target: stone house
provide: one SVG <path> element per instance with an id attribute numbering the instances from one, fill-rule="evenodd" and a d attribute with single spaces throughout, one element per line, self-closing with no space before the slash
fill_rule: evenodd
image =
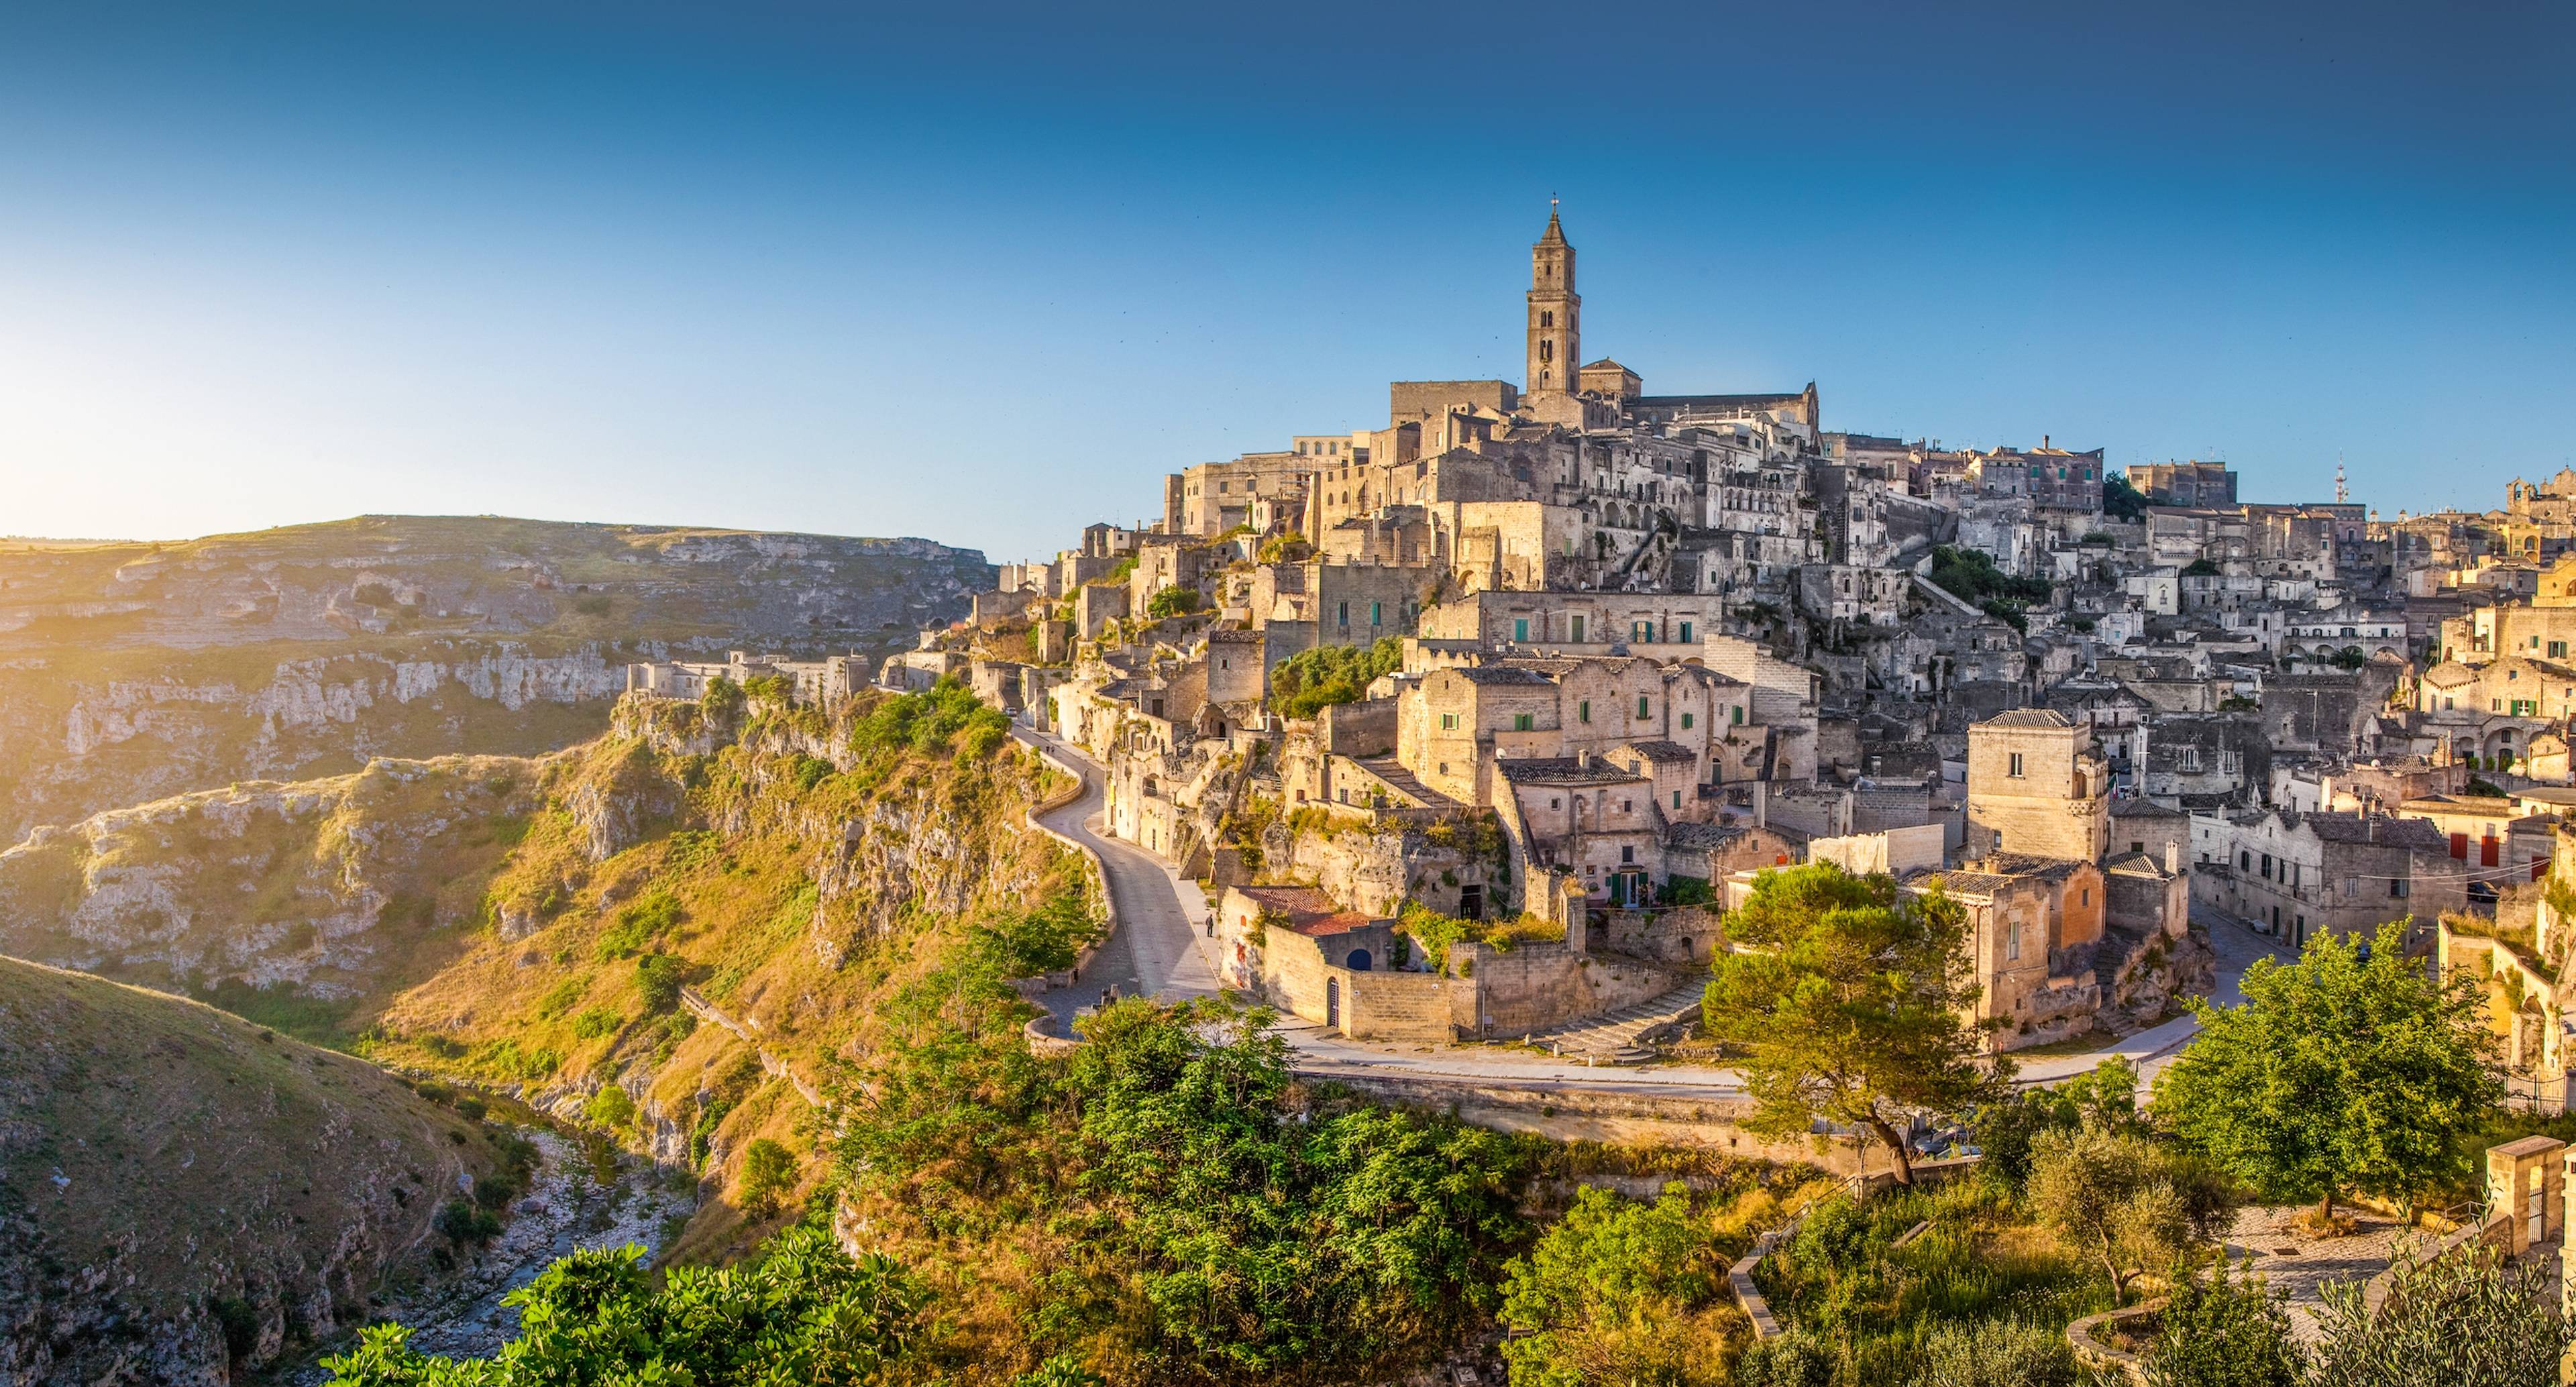
<path id="1" fill-rule="evenodd" d="M 2109 846 L 2108 769 L 2094 747 L 2090 730 L 2054 710 L 2021 708 L 1969 728 L 1967 778 L 1967 852 L 1976 857 L 2000 851 L 2098 863 Z"/>
<path id="2" fill-rule="evenodd" d="M 1322 890 L 1313 887 L 1229 886 L 1212 923 L 1219 949 L 1220 980 L 1228 987 L 1255 994 L 1293 1014 L 1350 1038 L 1447 1042 L 1456 1034 L 1449 979 L 1439 973 L 1390 970 L 1396 947 L 1395 921 L 1342 910 Z"/>
<path id="3" fill-rule="evenodd" d="M 1967 909 L 1979 992 L 1974 1019 L 1991 1027 L 1989 1045 L 1999 1052 L 2050 1042 L 2091 1028 L 2103 1000 L 2090 947 L 2103 937 L 2107 898 L 2102 871 L 2091 862 L 1997 853 L 1957 870 L 1927 873 L 1907 881 L 1906 889 L 1920 894 L 1937 890 Z"/>
<path id="4" fill-rule="evenodd" d="M 2240 917 L 2295 948 L 2320 931 L 2367 934 L 2385 922 L 2410 915 L 2427 924 L 2442 912 L 2465 910 L 2467 875 L 2449 855 L 2449 840 L 2425 820 L 2374 814 L 2300 813 L 2274 811 L 2231 818 L 2201 814 L 2193 818 L 2192 900 Z"/>

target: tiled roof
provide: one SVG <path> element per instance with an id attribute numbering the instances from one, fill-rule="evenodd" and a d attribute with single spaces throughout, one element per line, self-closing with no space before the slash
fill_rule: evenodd
<path id="1" fill-rule="evenodd" d="M 1659 763 L 1696 762 L 1697 756 L 1690 749 L 1672 741 L 1661 739 L 1631 742 L 1626 745 L 1649 761 Z"/>
<path id="2" fill-rule="evenodd" d="M 1667 846 L 1689 850 L 1705 850 L 1718 848 L 1743 838 L 1750 830 L 1740 825 L 1685 823 L 1673 823 L 1666 828 L 1665 841 Z"/>
<path id="3" fill-rule="evenodd" d="M 1977 726 L 2024 729 L 2063 729 L 2073 727 L 2072 723 L 2060 713 L 2045 708 L 2023 708 L 2002 713 Z"/>
<path id="4" fill-rule="evenodd" d="M 1507 781 L 1515 783 L 1604 785 L 1640 782 L 1643 778 L 1621 767 L 1596 758 L 1588 767 L 1571 757 L 1551 758 L 1500 758 L 1494 764 Z"/>
<path id="5" fill-rule="evenodd" d="M 1929 872 L 1908 880 L 1907 885 L 1912 888 L 1927 890 L 1935 886 L 1941 887 L 1948 895 L 1989 897 L 2009 884 L 2013 878 L 1969 870 Z"/>
<path id="6" fill-rule="evenodd" d="M 1364 914 L 1341 910 L 1328 894 L 1318 888 L 1298 886 L 1282 887 L 1232 887 L 1253 900 L 1260 909 L 1279 911 L 1288 917 L 1290 929 L 1307 936 L 1331 935 L 1366 927 L 1376 922 Z"/>
<path id="7" fill-rule="evenodd" d="M 2079 868 L 2090 864 L 2079 860 L 2045 857 L 2033 854 L 1997 852 L 1982 860 L 1978 866 L 2001 875 L 2016 877 L 2039 877 L 2053 880 L 2063 878 Z"/>
<path id="8" fill-rule="evenodd" d="M 2366 819 L 2359 814 L 2318 812 L 2302 814 L 2283 813 L 2284 822 L 2303 823 L 2321 840 L 2349 844 L 2374 843 L 2426 850 L 2448 850 L 2448 841 L 2438 828 L 2426 820 L 2411 818 L 2375 816 Z"/>
<path id="9" fill-rule="evenodd" d="M 2109 811 L 2114 818 L 2183 818 L 2188 817 L 2179 810 L 2165 806 L 2151 799 L 2139 796 L 2125 799 L 2114 800 Z"/>
<path id="10" fill-rule="evenodd" d="M 2151 854 L 2143 852 L 2134 852 L 2113 857 L 2103 864 L 2103 870 L 2108 874 L 2114 873 L 2123 875 L 2152 877 L 2160 880 L 2169 879 L 2174 875 L 2166 871 L 2161 861 Z"/>
<path id="11" fill-rule="evenodd" d="M 1494 685 L 1543 686 L 1552 682 L 1546 675 L 1535 670 L 1505 666 L 1454 666 L 1455 673 L 1473 683 L 1481 685 Z"/>

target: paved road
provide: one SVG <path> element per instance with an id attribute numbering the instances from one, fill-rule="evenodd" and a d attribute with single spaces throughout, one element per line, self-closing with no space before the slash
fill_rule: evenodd
<path id="1" fill-rule="evenodd" d="M 1017 735 L 1085 771 L 1085 794 L 1040 821 L 1100 852 L 1119 914 L 1119 927 L 1075 986 L 1050 991 L 1041 999 L 1066 1035 L 1074 1015 L 1099 1003 L 1101 988 L 1114 985 L 1122 996 L 1142 993 L 1169 998 L 1216 995 L 1220 990 L 1205 934 L 1208 911 L 1201 888 L 1140 847 L 1109 836 L 1096 824 L 1105 806 L 1101 769 L 1086 754 L 1050 735 L 1022 728 Z M 1732 1068 L 1694 1065 L 1594 1066 L 1494 1047 L 1379 1047 L 1327 1036 L 1317 1025 L 1290 1017 L 1279 1028 L 1304 1072 L 1388 1075 L 1538 1088 L 1613 1090 L 1683 1098 L 1740 1096 L 1740 1078 Z M 2109 1055 L 2124 1055 L 2140 1065 L 2148 1080 L 2197 1029 L 2197 1021 L 2186 1015 L 2112 1042 L 2093 1052 L 2026 1059 L 2018 1064 L 2022 1083 L 2054 1083 L 2088 1071 Z M 2194 907 L 2220 958 L 2216 999 L 2224 1005 L 2241 1000 L 2236 983 L 2250 961 L 2272 951 L 2269 939 Z"/>
<path id="2" fill-rule="evenodd" d="M 1143 850 L 1108 835 L 1100 821 L 1105 809 L 1104 779 L 1095 762 L 1053 736 L 1020 728 L 1019 737 L 1084 770 L 1084 793 L 1071 803 L 1041 817 L 1042 824 L 1099 852 L 1119 923 L 1076 984 L 1045 993 L 1040 1000 L 1053 1014 L 1056 1031 L 1068 1035 L 1075 1015 L 1098 1004 L 1103 989 L 1114 987 L 1120 996 L 1149 995 L 1172 999 L 1219 994 L 1217 977 L 1203 949 L 1208 911 L 1201 889 Z"/>

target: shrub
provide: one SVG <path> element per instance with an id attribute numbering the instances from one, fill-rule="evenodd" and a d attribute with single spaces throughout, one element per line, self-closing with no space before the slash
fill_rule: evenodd
<path id="1" fill-rule="evenodd" d="M 630 957 L 643 950 L 682 921 L 686 914 L 678 899 L 667 890 L 655 889 L 624 907 L 618 913 L 612 926 L 599 936 L 596 955 L 603 961 Z"/>
<path id="2" fill-rule="evenodd" d="M 755 1139 L 747 1146 L 737 1186 L 737 1202 L 748 1215 L 756 1219 L 765 1219 L 775 1214 L 784 1195 L 792 1190 L 796 1182 L 797 1164 L 795 1157 L 781 1142 L 765 1137 Z"/>
<path id="3" fill-rule="evenodd" d="M 2066 1244 L 2099 1262 L 2112 1282 L 2115 1296 L 2124 1295 L 2130 1279 L 2143 1270 L 2168 1266 L 2221 1234 L 2237 1200 L 2226 1177 L 2196 1159 L 2144 1137 L 2088 1127 L 2042 1133 L 2032 1144 L 2027 1198 L 2034 1215 Z"/>
<path id="4" fill-rule="evenodd" d="M 2505 1387 L 2557 1381 L 2560 1359 L 2574 1340 L 2555 1286 L 2540 1260 L 2507 1260 L 2498 1249 L 2472 1244 L 2427 1261 L 2404 1256 L 2390 1269 L 2389 1295 L 2375 1314 L 2367 1307 L 2361 1283 L 2327 1284 L 2318 1323 L 2323 1336 L 2313 1350 L 2313 1380 L 2348 1387 Z"/>
<path id="5" fill-rule="evenodd" d="M 2014 1320 L 1989 1320 L 1937 1326 L 1924 1339 L 1922 1368 L 1917 1387 L 2077 1387 L 2086 1380 L 2061 1330 Z"/>
<path id="6" fill-rule="evenodd" d="M 1368 647 L 1320 646 L 1294 654 L 1272 671 L 1271 706 L 1287 718 L 1311 718 L 1325 706 L 1360 700 L 1371 681 L 1402 668 L 1401 641 L 1387 636 Z"/>
<path id="7" fill-rule="evenodd" d="M 1815 1337 L 1794 1329 L 1788 1333 L 1749 1345 L 1734 1365 L 1733 1378 L 1736 1387 L 1833 1387 L 1835 1360 L 1831 1352 Z"/>
<path id="8" fill-rule="evenodd" d="M 584 1105 L 584 1114 L 594 1125 L 622 1131 L 634 1121 L 636 1108 L 631 1096 L 620 1085 L 608 1084 L 602 1086 Z"/>
<path id="9" fill-rule="evenodd" d="M 637 959 L 637 983 L 639 996 L 648 1015 L 660 1015 L 672 1011 L 678 1004 L 683 983 L 683 965 L 678 958 L 661 954 L 648 954 Z"/>
<path id="10" fill-rule="evenodd" d="M 446 1203 L 433 1219 L 432 1229 L 457 1246 L 487 1241 L 501 1230 L 500 1220 L 492 1213 L 478 1208 L 466 1199 L 460 1198 Z"/>
<path id="11" fill-rule="evenodd" d="M 563 979 L 548 990 L 539 1000 L 536 1007 L 537 1013 L 542 1017 L 550 1018 L 561 1015 L 579 1001 L 586 990 L 586 980 L 576 977 Z"/>
<path id="12" fill-rule="evenodd" d="M 454 1109 L 460 1117 L 477 1122 L 481 1121 L 488 1111 L 486 1103 L 480 1098 L 470 1095 L 459 1095 L 454 1104 Z"/>
<path id="13" fill-rule="evenodd" d="M 1147 604 L 1146 612 L 1149 617 L 1159 619 L 1187 614 L 1197 610 L 1202 600 L 1200 594 L 1193 588 L 1167 586 L 1152 595 Z"/>
<path id="14" fill-rule="evenodd" d="M 2280 1299 L 2251 1273 L 2232 1277 L 2223 1258 L 2206 1277 L 2186 1274 L 2177 1278 L 2160 1318 L 2162 1330 L 2141 1356 L 2147 1387 L 2300 1387 L 2305 1365 Z"/>
<path id="15" fill-rule="evenodd" d="M 624 1026 L 624 1017 L 612 1008 L 594 1007 L 585 1010 L 574 1019 L 573 1031 L 576 1038 L 587 1040 L 612 1035 Z"/>
<path id="16" fill-rule="evenodd" d="M 1709 1220 L 1694 1214 L 1686 1187 L 1673 1183 L 1650 1205 L 1588 1187 L 1579 1191 L 1574 1205 L 1529 1254 L 1507 1264 L 1501 1322 L 1521 1334 L 1504 1343 L 1514 1383 L 1571 1387 L 1594 1381 L 1672 1384 L 1716 1383 L 1729 1331 L 1742 1317 L 1719 1300 L 1726 1266 L 1740 1244 L 1714 1240 Z"/>
<path id="17" fill-rule="evenodd" d="M 717 675 L 707 683 L 700 700 L 701 713 L 709 723 L 718 726 L 730 726 L 741 716 L 747 704 L 747 697 L 742 687 L 725 675 Z"/>

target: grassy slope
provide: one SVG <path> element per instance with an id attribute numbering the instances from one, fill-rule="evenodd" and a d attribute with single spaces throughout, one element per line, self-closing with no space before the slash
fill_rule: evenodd
<path id="1" fill-rule="evenodd" d="M 558 806 L 583 784 L 631 774 L 639 756 L 687 793 L 685 810 L 653 826 L 652 836 L 597 864 L 587 858 L 572 818 L 560 808 L 541 811 L 489 889 L 495 898 L 552 901 L 541 929 L 520 940 L 479 932 L 455 962 L 388 1002 L 363 1048 L 373 1057 L 496 1087 L 523 1085 L 537 1098 L 621 1083 L 644 1098 L 629 1144 L 661 1146 L 663 1155 L 713 1153 L 719 1192 L 677 1249 L 680 1257 L 722 1256 L 751 1234 L 729 1197 L 747 1143 L 764 1135 L 811 1155 L 810 1109 L 790 1084 L 763 1071 L 757 1050 L 820 1085 L 840 1059 L 865 1046 L 879 998 L 924 969 L 954 931 L 983 911 L 1030 903 L 1077 878 L 1071 858 L 1018 823 L 1047 773 L 1014 748 L 982 761 L 906 753 L 802 786 L 793 729 L 771 725 L 708 758 L 665 756 L 628 739 L 608 738 L 548 763 L 544 794 Z M 648 1015 L 634 957 L 644 952 L 677 957 L 693 987 L 756 1034 L 757 1047 L 686 1012 Z M 845 826 L 856 826 L 846 890 L 826 892 L 819 882 L 841 858 Z"/>
<path id="2" fill-rule="evenodd" d="M 490 1171 L 496 1159 L 481 1130 L 357 1059 L 309 1048 L 192 1001 L 0 957 L 0 1260 L 34 1283 L 0 1277 L 0 1343 L 32 1293 L 73 1314 L 121 1314 L 153 1325 L 201 1315 L 209 1298 L 288 1298 L 304 1313 L 361 1313 L 381 1273 L 415 1264 L 433 1241 L 428 1222 L 460 1177 Z M 96 1282 L 76 1292 L 67 1282 L 87 1269 Z"/>

